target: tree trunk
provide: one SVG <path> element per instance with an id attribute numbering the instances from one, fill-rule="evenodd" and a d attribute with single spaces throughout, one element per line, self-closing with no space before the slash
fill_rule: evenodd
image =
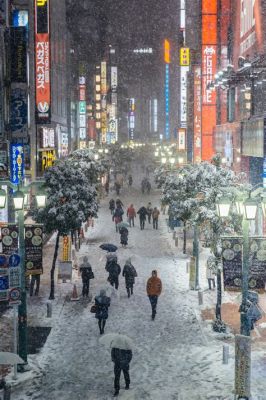
<path id="1" fill-rule="evenodd" d="M 216 320 L 222 321 L 221 315 L 221 311 L 222 297 L 222 293 L 221 276 L 221 271 L 218 267 L 217 274 L 217 295 L 216 312 Z"/>
<path id="2" fill-rule="evenodd" d="M 54 300 L 55 297 L 54 296 L 55 288 L 54 275 L 56 263 L 57 258 L 58 254 L 59 246 L 60 233 L 58 231 L 57 234 L 55 248 L 54 255 L 53 259 L 52 266 L 50 273 L 51 282 L 50 293 L 49 299 L 52 300 Z"/>
<path id="3" fill-rule="evenodd" d="M 186 254 L 186 244 L 187 238 L 186 225 L 186 221 L 184 221 L 183 234 L 183 254 Z"/>

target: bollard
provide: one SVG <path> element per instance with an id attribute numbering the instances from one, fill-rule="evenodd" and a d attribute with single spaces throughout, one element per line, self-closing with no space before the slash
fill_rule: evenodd
<path id="1" fill-rule="evenodd" d="M 202 305 L 203 303 L 203 292 L 202 291 L 198 291 L 198 301 L 199 305 Z"/>
<path id="2" fill-rule="evenodd" d="M 223 364 L 228 364 L 229 358 L 229 345 L 225 344 L 224 346 L 223 344 Z"/>
<path id="3" fill-rule="evenodd" d="M 176 237 L 175 240 L 175 247 L 178 247 L 178 237 Z"/>
<path id="4" fill-rule="evenodd" d="M 51 318 L 52 316 L 52 303 L 47 303 L 47 318 Z"/>
<path id="5" fill-rule="evenodd" d="M 186 273 L 189 273 L 190 269 L 190 261 L 188 261 L 190 260 L 186 261 Z"/>

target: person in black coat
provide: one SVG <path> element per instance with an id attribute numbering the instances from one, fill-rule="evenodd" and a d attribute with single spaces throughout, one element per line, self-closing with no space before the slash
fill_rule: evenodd
<path id="1" fill-rule="evenodd" d="M 83 262 L 80 266 L 80 271 L 83 285 L 82 292 L 83 297 L 88 297 L 89 294 L 90 280 L 94 278 L 94 274 L 92 270 L 92 268 L 89 262 L 88 261 L 88 257 L 86 256 L 83 257 Z"/>
<path id="2" fill-rule="evenodd" d="M 137 214 L 139 214 L 140 225 L 140 229 L 143 230 L 145 225 L 146 215 L 148 215 L 148 213 L 146 207 L 142 206 L 138 211 Z"/>
<path id="3" fill-rule="evenodd" d="M 98 319 L 98 325 L 100 330 L 100 334 L 104 334 L 104 330 L 106 322 L 108 318 L 108 309 L 110 305 L 111 300 L 110 297 L 106 296 L 106 292 L 104 289 L 100 290 L 100 295 L 96 296 L 95 299 L 95 303 L 96 309 L 95 318 Z"/>
<path id="4" fill-rule="evenodd" d="M 125 266 L 124 266 L 122 274 L 125 278 L 125 283 L 127 291 L 128 297 L 129 299 L 130 295 L 133 295 L 133 287 L 135 283 L 135 277 L 137 277 L 137 273 L 134 266 L 131 263 L 131 259 L 129 258 L 130 259 L 126 260 Z"/>
<path id="5" fill-rule="evenodd" d="M 126 390 L 130 389 L 129 388 L 130 382 L 129 369 L 129 365 L 132 358 L 132 351 L 130 350 L 125 350 L 117 348 L 112 348 L 111 352 L 111 356 L 112 360 L 114 363 L 114 373 L 115 377 L 114 382 L 114 387 L 115 391 L 114 396 L 118 396 L 120 388 L 120 379 L 121 371 L 123 371 L 126 386 L 125 387 Z"/>
<path id="6" fill-rule="evenodd" d="M 129 233 L 127 228 L 126 227 L 122 227 L 119 229 L 120 237 L 120 242 L 124 248 L 125 247 L 126 247 L 128 243 L 128 235 Z"/>
<path id="7" fill-rule="evenodd" d="M 115 207 L 115 203 L 114 199 L 110 199 L 109 204 L 109 208 L 111 212 L 112 216 L 114 213 Z"/>
<path id="8" fill-rule="evenodd" d="M 115 286 L 115 289 L 118 289 L 119 285 L 119 275 L 121 272 L 121 268 L 119 264 L 117 263 L 115 259 L 112 259 L 106 263 L 106 267 L 105 268 L 109 275 L 107 280 L 109 281 L 112 286 Z"/>

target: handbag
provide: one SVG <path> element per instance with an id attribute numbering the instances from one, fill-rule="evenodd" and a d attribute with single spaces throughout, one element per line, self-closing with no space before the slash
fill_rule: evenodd
<path id="1" fill-rule="evenodd" d="M 90 312 L 92 313 L 96 313 L 97 309 L 97 305 L 95 304 L 94 303 L 91 307 Z"/>

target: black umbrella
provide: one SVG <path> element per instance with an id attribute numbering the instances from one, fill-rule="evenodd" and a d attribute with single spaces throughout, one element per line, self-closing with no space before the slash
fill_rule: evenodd
<path id="1" fill-rule="evenodd" d="M 99 246 L 100 248 L 109 252 L 115 252 L 118 248 L 118 247 L 112 244 L 106 243 L 103 244 Z"/>

